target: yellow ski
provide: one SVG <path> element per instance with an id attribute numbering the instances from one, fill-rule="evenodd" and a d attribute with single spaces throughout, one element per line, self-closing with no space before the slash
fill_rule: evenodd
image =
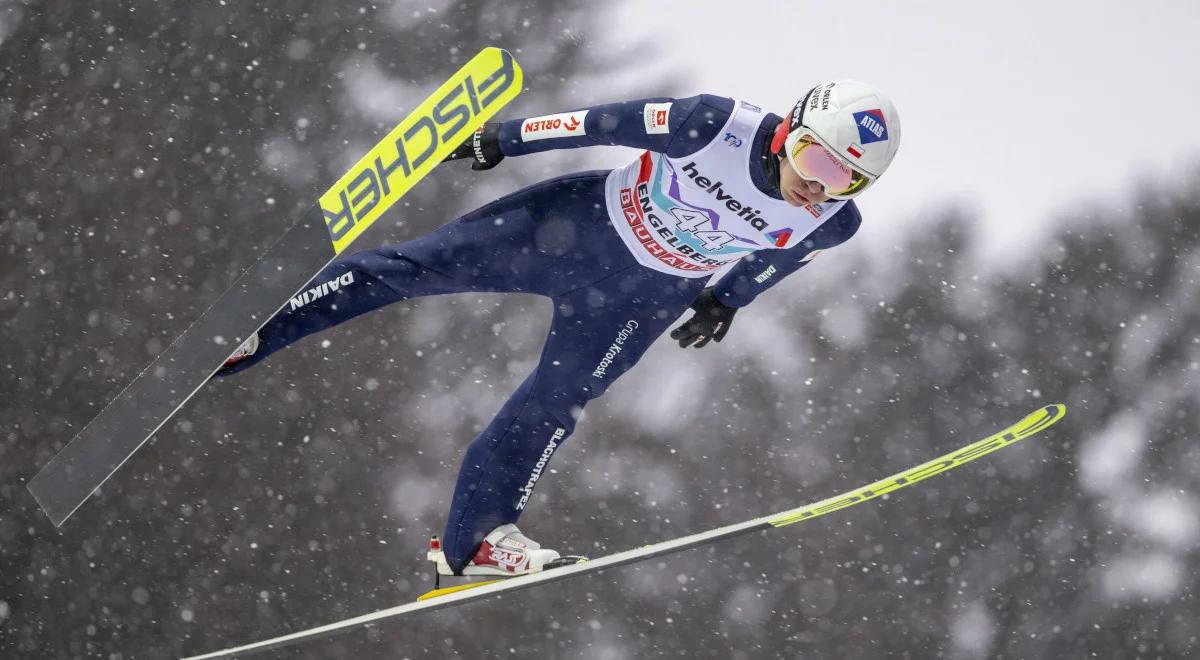
<path id="1" fill-rule="evenodd" d="M 575 576 L 642 561 L 654 557 L 677 552 L 752 532 L 786 526 L 858 504 L 895 491 L 964 464 L 1033 435 L 1051 426 L 1065 415 L 1066 407 L 1060 404 L 1052 404 L 1035 411 L 1008 428 L 933 460 L 848 492 L 805 506 L 775 514 L 554 569 L 503 580 L 475 583 L 430 592 L 417 601 L 304 631 L 186 659 L 191 660 L 236 656 L 245 652 L 279 647 L 399 616 L 443 608 Z"/>
<path id="2" fill-rule="evenodd" d="M 244 274 L 32 478 L 27 487 L 55 525 L 59 526 L 207 382 L 236 346 L 264 325 L 279 309 L 304 292 L 299 290 L 442 160 L 522 90 L 522 71 L 510 53 L 497 48 L 484 48 L 419 105 L 336 182 L 310 209 L 299 216 Z"/>
<path id="3" fill-rule="evenodd" d="M 520 93 L 522 86 L 522 71 L 509 53 L 497 48 L 485 48 L 468 62 L 397 125 L 338 180 L 319 200 L 336 253 L 340 253 L 359 235 L 440 162 L 469 137 L 474 130 Z"/>

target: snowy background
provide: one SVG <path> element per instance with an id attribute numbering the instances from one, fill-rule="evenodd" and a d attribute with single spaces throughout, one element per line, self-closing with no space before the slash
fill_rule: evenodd
<path id="1" fill-rule="evenodd" d="M 648 95 L 708 92 L 745 97 L 780 112 L 817 79 L 846 75 L 873 81 L 893 94 L 904 117 L 905 143 L 895 167 L 864 202 L 861 234 L 744 310 L 724 344 L 687 352 L 664 340 L 588 414 L 539 487 L 522 527 L 549 546 L 594 556 L 794 507 L 889 474 L 988 434 L 1046 402 L 1066 402 L 1069 416 L 1050 432 L 893 497 L 805 524 L 517 595 L 402 621 L 280 652 L 277 657 L 880 657 L 1185 657 L 1200 654 L 1197 551 L 1200 540 L 1200 299 L 1200 141 L 1190 127 L 1200 88 L 1185 64 L 1199 60 L 1194 3 L 1009 3 L 987 9 L 964 3 L 803 3 L 725 3 L 403 2 L 368 4 L 316 2 L 52 3 L 0 0 L 0 308 L 5 340 L 0 347 L 0 656 L 40 658 L 165 658 L 273 636 L 409 601 L 431 585 L 423 554 L 428 534 L 440 530 L 461 451 L 533 365 L 549 320 L 549 302 L 533 297 L 470 295 L 426 299 L 358 319 L 203 391 L 62 528 L 55 531 L 24 488 L 28 479 L 237 276 L 276 235 L 410 106 L 484 44 L 510 48 L 525 67 L 528 89 L 506 115 L 514 117 Z M 511 189 L 562 171 L 625 163 L 634 153 L 614 149 L 534 155 L 481 175 L 457 164 L 438 169 L 359 243 L 405 240 Z"/>

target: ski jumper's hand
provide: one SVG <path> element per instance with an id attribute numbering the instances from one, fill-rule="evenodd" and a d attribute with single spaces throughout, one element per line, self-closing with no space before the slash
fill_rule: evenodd
<path id="1" fill-rule="evenodd" d="M 473 160 L 472 169 L 476 171 L 488 170 L 499 164 L 505 157 L 500 148 L 499 141 L 500 124 L 489 122 L 480 127 L 466 141 L 443 160 L 448 161 L 468 158 Z"/>
<path id="2" fill-rule="evenodd" d="M 712 287 L 703 290 L 691 304 L 694 314 L 687 322 L 672 331 L 671 338 L 678 341 L 681 348 L 692 346 L 698 348 L 705 346 L 711 341 L 721 342 L 727 333 L 738 308 L 729 307 L 721 303 L 717 298 Z"/>

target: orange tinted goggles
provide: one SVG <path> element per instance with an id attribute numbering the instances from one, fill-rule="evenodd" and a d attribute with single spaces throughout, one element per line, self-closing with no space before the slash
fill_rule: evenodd
<path id="1" fill-rule="evenodd" d="M 798 130 L 788 136 L 785 146 L 788 160 L 798 175 L 805 179 L 821 183 L 829 197 L 837 199 L 849 199 L 861 193 L 874 179 L 870 176 L 851 167 L 844 160 L 833 153 L 806 131 Z"/>

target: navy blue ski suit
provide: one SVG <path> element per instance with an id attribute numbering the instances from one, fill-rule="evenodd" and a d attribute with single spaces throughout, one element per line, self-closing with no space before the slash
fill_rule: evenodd
<path id="1" fill-rule="evenodd" d="M 553 321 L 538 365 L 465 452 L 443 539 L 447 560 L 459 572 L 490 530 L 518 519 L 552 455 L 573 430 L 583 408 L 635 364 L 660 334 L 676 321 L 705 286 L 706 278 L 684 278 L 640 266 L 613 228 L 605 206 L 605 170 L 563 175 L 509 194 L 413 241 L 366 250 L 334 261 L 308 284 L 314 291 L 286 306 L 262 328 L 258 352 L 228 371 L 239 372 L 301 338 L 389 304 L 418 296 L 463 292 L 519 292 L 545 295 L 554 301 Z M 586 134 L 525 141 L 521 137 L 522 119 L 504 122 L 499 129 L 501 149 L 506 156 L 592 145 L 622 145 L 680 157 L 697 151 L 715 139 L 734 107 L 733 99 L 702 95 L 683 99 L 656 98 L 591 107 L 586 115 Z M 861 218 L 851 202 L 795 248 L 758 251 L 734 265 L 715 286 L 719 301 L 738 308 L 806 263 L 811 252 L 840 244 L 856 232 Z M 670 103 L 668 131 L 652 133 L 646 129 L 643 110 L 650 103 Z M 760 127 L 750 154 L 751 164 L 763 158 L 778 116 L 767 114 Z M 776 184 L 758 167 L 750 166 L 753 185 L 777 198 Z"/>

